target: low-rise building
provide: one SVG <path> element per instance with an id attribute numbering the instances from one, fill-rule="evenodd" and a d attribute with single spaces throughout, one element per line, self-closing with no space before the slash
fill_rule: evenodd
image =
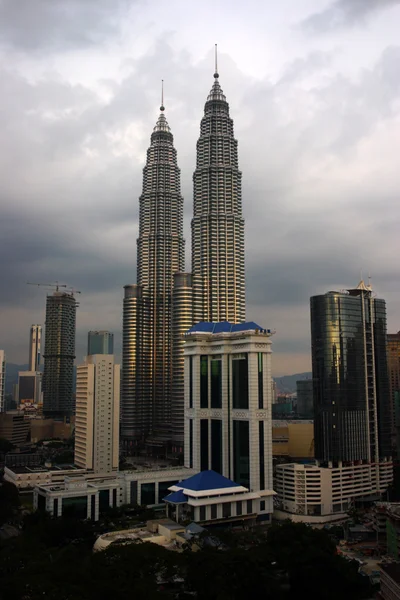
<path id="1" fill-rule="evenodd" d="M 113 476 L 89 480 L 83 475 L 78 475 L 73 477 L 69 476 L 65 477 L 63 483 L 56 485 L 52 484 L 48 485 L 40 485 L 35 488 L 34 493 L 34 509 L 45 510 L 53 516 L 61 517 L 68 509 L 73 510 L 75 516 L 86 519 L 98 520 L 100 512 L 110 507 L 117 507 L 123 504 L 124 492 L 122 482 Z"/>
<path id="2" fill-rule="evenodd" d="M 381 566 L 379 600 L 400 600 L 400 564 L 385 564 Z"/>
<path id="3" fill-rule="evenodd" d="M 314 459 L 314 429 L 312 420 L 272 420 L 272 448 L 273 456 L 289 457 L 293 459 Z"/>
<path id="4" fill-rule="evenodd" d="M 360 464 L 340 465 L 336 467 L 321 467 L 316 464 L 300 464 L 294 463 L 278 465 L 276 469 L 276 489 L 278 496 L 276 500 L 274 516 L 278 518 L 289 518 L 295 521 L 314 522 L 325 522 L 344 518 L 351 507 L 354 500 L 376 501 L 380 499 L 382 493 L 386 491 L 393 478 L 393 466 L 391 461 L 383 461 L 376 465 L 366 464 Z"/>
<path id="5" fill-rule="evenodd" d="M 25 444 L 29 438 L 30 432 L 30 420 L 25 419 L 24 414 L 17 411 L 12 411 L 5 413 L 0 413 L 0 438 L 6 439 L 16 446 Z"/>
<path id="6" fill-rule="evenodd" d="M 261 490 L 254 492 L 211 470 L 199 473 L 169 488 L 171 493 L 164 498 L 166 505 L 167 516 L 172 518 L 176 523 L 182 523 L 190 520 L 203 525 L 234 524 L 250 521 L 254 523 L 257 521 L 270 522 L 270 512 L 266 503 L 276 494 L 270 490 Z"/>

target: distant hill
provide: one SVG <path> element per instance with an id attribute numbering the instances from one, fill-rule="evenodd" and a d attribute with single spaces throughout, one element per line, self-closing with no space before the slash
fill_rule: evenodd
<path id="1" fill-rule="evenodd" d="M 308 379 L 312 379 L 312 372 L 306 372 L 302 373 L 277 377 L 274 378 L 277 388 L 277 392 L 283 394 L 290 394 L 296 392 L 296 381 Z"/>

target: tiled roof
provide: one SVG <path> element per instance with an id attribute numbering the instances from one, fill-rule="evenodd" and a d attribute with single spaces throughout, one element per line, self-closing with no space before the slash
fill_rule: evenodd
<path id="1" fill-rule="evenodd" d="M 176 485 L 185 490 L 202 491 L 227 488 L 240 487 L 240 485 L 212 470 L 206 470 L 194 475 Z"/>

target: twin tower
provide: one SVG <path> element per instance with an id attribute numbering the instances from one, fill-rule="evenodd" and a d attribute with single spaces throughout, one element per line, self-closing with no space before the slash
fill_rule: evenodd
<path id="1" fill-rule="evenodd" d="M 126 452 L 144 450 L 150 454 L 164 454 L 166 448 L 169 453 L 180 454 L 183 450 L 184 422 L 184 378 L 183 335 L 192 325 L 201 321 L 229 321 L 235 323 L 245 321 L 244 222 L 242 215 L 241 173 L 238 167 L 238 144 L 234 136 L 233 122 L 229 115 L 229 105 L 219 83 L 219 76 L 216 68 L 213 85 L 206 102 L 198 139 L 196 167 L 193 177 L 194 201 L 192 223 L 192 273 L 185 273 L 185 241 L 183 237 L 183 198 L 181 194 L 180 175 L 172 134 L 164 113 L 164 105 L 152 134 L 143 175 L 143 187 L 139 202 L 139 236 L 137 242 L 137 284 L 125 286 L 123 317 L 123 345 L 121 395 L 121 438 Z"/>

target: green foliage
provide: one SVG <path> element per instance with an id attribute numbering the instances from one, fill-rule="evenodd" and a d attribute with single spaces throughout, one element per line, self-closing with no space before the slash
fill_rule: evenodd
<path id="1" fill-rule="evenodd" d="M 367 579 L 357 574 L 357 566 L 336 555 L 335 546 L 326 532 L 300 524 L 286 523 L 271 526 L 268 530 L 245 531 L 238 534 L 230 532 L 212 533 L 213 545 L 200 543 L 197 551 L 174 552 L 150 543 L 114 543 L 105 551 L 93 553 L 92 548 L 97 532 L 97 525 L 69 517 L 54 519 L 44 512 L 25 516 L 23 534 L 0 545 L 0 597 L 9 600 L 36 600 L 43 598 L 54 600 L 120 600 L 170 598 L 180 599 L 193 597 L 202 600 L 229 600 L 257 598 L 271 600 L 289 600 L 293 598 L 356 600 L 368 598 L 371 591 Z"/>
<path id="2" fill-rule="evenodd" d="M 15 485 L 9 482 L 2 480 L 4 481 L 0 481 L 0 526 L 12 519 L 14 515 L 16 510 L 19 506 L 20 502 L 18 490 Z"/>
<path id="3" fill-rule="evenodd" d="M 15 448 L 15 446 L 8 440 L 4 438 L 0 438 L 0 453 L 5 453 L 9 452 Z"/>

